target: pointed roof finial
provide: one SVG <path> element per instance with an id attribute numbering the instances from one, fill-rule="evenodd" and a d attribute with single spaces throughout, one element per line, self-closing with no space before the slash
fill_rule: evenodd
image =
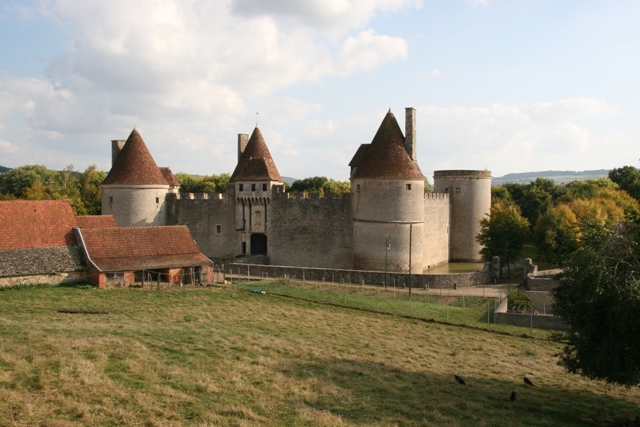
<path id="1" fill-rule="evenodd" d="M 391 113 L 391 108 L 389 108 L 388 113 Z"/>
<path id="2" fill-rule="evenodd" d="M 255 125 L 256 129 L 258 126 L 258 120 L 259 112 L 256 112 L 256 127 Z"/>

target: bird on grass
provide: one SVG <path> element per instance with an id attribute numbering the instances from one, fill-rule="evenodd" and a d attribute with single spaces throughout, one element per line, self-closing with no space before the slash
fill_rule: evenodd
<path id="1" fill-rule="evenodd" d="M 514 391 L 512 391 L 510 397 L 510 401 L 515 402 L 516 400 L 516 394 L 518 394 Z"/>
<path id="2" fill-rule="evenodd" d="M 524 382 L 525 384 L 530 386 L 534 386 L 534 384 L 526 377 L 524 377 Z"/>
<path id="3" fill-rule="evenodd" d="M 459 377 L 458 375 L 454 375 L 455 380 L 458 384 L 462 385 L 466 385 L 466 383 L 463 378 Z"/>

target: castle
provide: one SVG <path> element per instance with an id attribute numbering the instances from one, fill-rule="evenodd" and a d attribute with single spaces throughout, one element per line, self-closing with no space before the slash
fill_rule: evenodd
<path id="1" fill-rule="evenodd" d="M 481 219 L 489 213 L 491 204 L 491 172 L 484 170 L 447 170 L 434 172 L 434 193 L 425 193 L 425 178 L 416 160 L 416 110 L 407 107 L 405 136 L 392 112 L 387 113 L 371 143 L 360 146 L 349 164 L 351 188 L 350 194 L 322 196 L 318 194 L 286 193 L 281 177 L 260 130 L 256 127 L 250 137 L 245 134 L 238 135 L 238 161 L 225 194 L 180 194 L 178 183 L 169 169 L 157 166 L 138 131 L 134 129 L 127 140 L 112 140 L 112 168 L 102 185 L 102 214 L 113 215 L 120 227 L 156 225 L 187 225 L 203 254 L 213 259 L 229 259 L 244 255 L 271 265 L 314 267 L 419 273 L 451 261 L 479 261 L 481 247 L 476 241 Z"/>

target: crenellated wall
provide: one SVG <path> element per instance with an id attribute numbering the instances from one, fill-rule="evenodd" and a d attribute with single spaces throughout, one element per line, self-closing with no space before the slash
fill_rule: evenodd
<path id="1" fill-rule="evenodd" d="M 319 267 L 352 268 L 352 236 L 353 224 L 351 214 L 351 194 L 321 196 L 317 193 L 279 193 L 272 195 L 267 226 L 269 242 L 268 256 L 270 264 L 281 265 Z"/>
<path id="2" fill-rule="evenodd" d="M 450 221 L 450 203 L 449 194 L 445 193 L 426 193 L 424 197 L 424 232 L 423 236 L 424 242 L 424 268 L 427 270 L 449 262 L 449 243 Z"/>
<path id="3" fill-rule="evenodd" d="M 225 193 L 168 194 L 166 200 L 167 225 L 187 225 L 201 252 L 210 258 L 227 258 L 239 254 L 239 251 L 234 222 L 234 215 L 236 203 L 233 190 L 229 190 Z"/>

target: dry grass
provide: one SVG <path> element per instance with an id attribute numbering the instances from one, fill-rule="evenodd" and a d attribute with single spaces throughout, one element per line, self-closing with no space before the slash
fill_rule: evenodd
<path id="1" fill-rule="evenodd" d="M 605 389 L 604 385 L 564 373 L 556 364 L 555 354 L 562 348 L 556 343 L 323 305 L 270 295 L 258 295 L 234 288 L 163 291 L 51 288 L 0 292 L 0 426 L 58 426 L 85 425 L 206 426 L 490 426 L 507 423 L 512 426 L 606 425 L 625 416 L 635 416 L 640 399 L 639 389 Z M 62 314 L 59 309 L 110 311 L 110 315 Z M 455 373 L 465 378 L 468 386 L 458 386 L 452 378 Z M 528 388 L 521 380 L 526 374 L 537 386 Z M 519 392 L 517 402 L 508 401 L 512 390 Z"/>

